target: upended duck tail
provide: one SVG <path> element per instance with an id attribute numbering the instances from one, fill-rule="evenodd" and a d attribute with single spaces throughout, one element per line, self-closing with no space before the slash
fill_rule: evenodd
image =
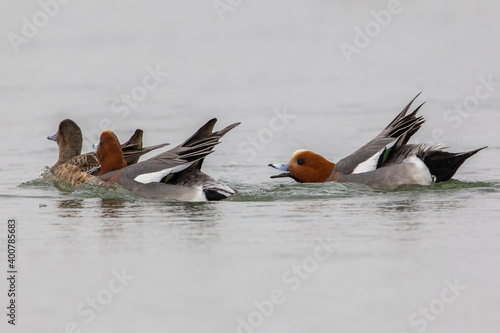
<path id="1" fill-rule="evenodd" d="M 454 153 L 446 152 L 442 150 L 431 150 L 427 151 L 423 157 L 423 161 L 428 168 L 431 174 L 436 177 L 435 182 L 441 182 L 450 180 L 454 175 L 462 164 L 470 157 L 474 155 L 478 152 L 488 147 L 487 146 L 480 148 L 467 152 L 458 153 Z"/>

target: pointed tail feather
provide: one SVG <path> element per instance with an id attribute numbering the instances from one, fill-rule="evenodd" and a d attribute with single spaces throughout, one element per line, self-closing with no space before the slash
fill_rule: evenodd
<path id="1" fill-rule="evenodd" d="M 217 121 L 217 118 L 213 118 L 200 128 L 190 137 L 184 142 L 179 146 L 189 146 L 196 142 L 208 137 L 212 135 L 213 133 L 213 129 Z"/>
<path id="2" fill-rule="evenodd" d="M 121 145 L 124 157 L 127 165 L 132 165 L 138 163 L 141 156 L 153 150 L 161 148 L 170 144 L 166 143 L 143 148 L 143 130 L 139 129 L 136 130 L 129 140 Z"/>
<path id="3" fill-rule="evenodd" d="M 422 117 L 420 117 L 421 119 L 421 121 L 411 128 L 404 137 L 403 142 L 402 140 L 402 145 L 405 145 L 414 134 L 419 130 L 421 126 L 425 121 L 426 120 Z M 424 102 L 418 106 L 412 113 L 413 114 L 409 115 L 415 117 L 420 108 L 426 103 Z"/>
<path id="4" fill-rule="evenodd" d="M 397 138 L 397 141 L 391 147 L 387 147 L 384 151 L 380 156 L 377 164 L 377 168 L 381 167 L 386 161 L 391 159 L 395 152 L 400 150 L 404 146 L 405 146 L 413 134 L 417 132 L 425 121 L 425 120 L 422 116 L 418 117 L 415 116 L 418 111 L 423 104 L 423 103 L 418 107 L 409 115 L 405 116 L 397 121 L 384 131 L 387 131 L 387 136 L 390 137 Z"/>
<path id="5" fill-rule="evenodd" d="M 127 165 L 131 165 L 136 164 L 141 156 L 153 150 L 155 150 L 166 146 L 170 144 L 169 143 L 166 143 L 162 144 L 141 148 L 135 149 L 130 148 L 124 149 L 123 150 L 123 154 Z M 141 141 L 141 145 L 142 147 L 142 143 Z"/>
<path id="6" fill-rule="evenodd" d="M 232 124 L 223 129 L 219 131 L 213 132 L 213 129 L 217 121 L 216 117 L 210 120 L 198 130 L 182 144 L 178 147 L 190 147 L 201 146 L 203 144 L 210 146 L 209 150 L 211 150 L 218 144 L 218 140 L 228 132 L 232 129 L 240 124 L 240 122 Z M 204 160 L 203 158 L 193 164 L 192 168 L 199 169 L 200 171 Z"/>
<path id="7" fill-rule="evenodd" d="M 429 151 L 423 156 L 423 160 L 425 164 L 428 168 L 431 174 L 436 177 L 436 182 L 441 182 L 449 180 L 452 178 L 458 169 L 467 159 L 483 149 L 487 148 L 487 146 L 481 148 L 467 152 L 459 153 L 453 153 L 445 152 L 441 150 L 433 150 Z"/>
<path id="8" fill-rule="evenodd" d="M 127 149 L 138 150 L 142 148 L 143 146 L 143 131 L 140 129 L 136 129 L 136 130 L 132 136 L 128 141 L 121 145 L 123 151 L 124 150 L 125 151 Z"/>
<path id="9" fill-rule="evenodd" d="M 190 137 L 184 142 L 179 146 L 191 146 L 197 144 L 201 141 L 209 139 L 214 139 L 218 140 L 228 132 L 240 124 L 240 122 L 232 124 L 221 130 L 213 133 L 213 129 L 217 120 L 216 118 L 213 118 L 204 125 L 199 129 Z"/>
<path id="10" fill-rule="evenodd" d="M 387 129 L 389 128 L 398 122 L 405 117 L 407 112 L 415 100 L 422 92 L 421 92 L 417 94 L 409 103 L 401 112 L 401 113 L 396 116 L 393 120 L 386 128 Z M 422 105 L 421 105 L 410 115 L 414 116 L 418 110 Z"/>
<path id="11" fill-rule="evenodd" d="M 424 117 L 420 116 L 418 117 L 416 116 L 421 107 L 425 104 L 425 102 L 416 107 L 411 114 L 407 115 L 409 109 L 414 101 L 421 93 L 419 93 L 387 127 L 382 131 L 387 137 L 398 138 L 398 142 L 397 146 L 403 145 L 407 143 L 411 137 L 413 135 L 419 130 L 421 126 L 425 121 Z"/>
<path id="12" fill-rule="evenodd" d="M 234 128 L 241 124 L 241 122 L 236 122 L 238 123 L 234 123 L 219 131 L 215 133 L 214 134 L 219 137 L 221 137 L 225 135 L 228 132 Z"/>

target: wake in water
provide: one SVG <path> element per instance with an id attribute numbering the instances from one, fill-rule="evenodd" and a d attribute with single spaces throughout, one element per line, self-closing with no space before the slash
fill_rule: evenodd
<path id="1" fill-rule="evenodd" d="M 463 182 L 456 179 L 427 186 L 413 185 L 405 185 L 389 191 L 376 189 L 358 183 L 304 183 L 282 184 L 269 183 L 264 185 L 235 183 L 229 184 L 238 190 L 236 196 L 227 201 L 242 202 L 263 202 L 286 201 L 319 200 L 360 197 L 421 193 L 451 192 L 467 190 L 472 190 L 480 192 L 500 192 L 500 183 L 494 182 Z M 118 184 L 114 184 L 109 188 L 105 189 L 100 186 L 89 184 L 83 184 L 77 189 L 61 181 L 49 171 L 48 166 L 41 170 L 39 178 L 20 184 L 19 187 L 28 189 L 35 188 L 52 191 L 57 190 L 76 198 L 118 198 L 136 200 L 149 200 L 138 197 Z"/>
<path id="2" fill-rule="evenodd" d="M 259 201 L 263 202 L 282 201 L 319 200 L 373 196 L 414 194 L 421 193 L 453 192 L 458 191 L 471 190 L 496 192 L 500 191 L 500 183 L 490 182 L 464 182 L 456 180 L 449 181 L 430 185 L 431 186 L 411 185 L 404 185 L 392 190 L 385 190 L 375 189 L 361 184 L 353 183 L 315 183 L 305 184 L 299 183 L 293 184 L 270 186 L 265 188 L 245 185 L 240 186 L 234 185 L 237 188 L 242 188 L 237 196 L 231 200 L 240 202 L 251 201 Z"/>
<path id="3" fill-rule="evenodd" d="M 76 188 L 62 181 L 50 172 L 50 167 L 46 167 L 41 170 L 38 178 L 21 184 L 18 187 L 25 188 L 35 188 L 49 190 L 58 190 L 67 195 L 71 195 L 78 198 L 122 198 L 137 199 L 138 197 L 118 184 L 114 183 L 108 183 L 106 188 L 97 185 L 89 184 L 83 184 Z"/>

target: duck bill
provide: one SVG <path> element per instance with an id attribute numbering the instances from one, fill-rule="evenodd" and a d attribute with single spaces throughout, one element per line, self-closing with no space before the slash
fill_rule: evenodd
<path id="1" fill-rule="evenodd" d="M 47 139 L 52 141 L 56 141 L 56 134 L 50 136 L 48 136 Z"/>
<path id="2" fill-rule="evenodd" d="M 97 150 L 97 149 L 99 145 L 97 142 L 96 144 L 92 145 L 93 149 L 96 150 Z"/>
<path id="3" fill-rule="evenodd" d="M 276 178 L 291 177 L 290 173 L 288 171 L 288 164 L 269 164 L 268 166 L 278 170 L 285 171 L 285 172 L 280 174 L 271 176 L 270 178 Z"/>

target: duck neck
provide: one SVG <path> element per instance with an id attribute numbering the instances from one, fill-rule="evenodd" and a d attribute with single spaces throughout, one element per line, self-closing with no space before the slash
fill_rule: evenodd
<path id="1" fill-rule="evenodd" d="M 104 156 L 100 158 L 101 168 L 100 175 L 109 172 L 121 169 L 127 166 L 125 159 L 124 159 L 122 150 L 120 146 L 118 146 L 111 150 Z"/>
<path id="2" fill-rule="evenodd" d="M 335 171 L 335 164 L 330 162 L 329 163 L 331 164 L 330 168 L 330 172 L 328 177 L 325 181 L 325 182 L 336 181 L 337 181 L 337 177 L 338 173 L 336 172 Z"/>
<path id="3" fill-rule="evenodd" d="M 336 181 L 337 180 L 336 173 L 334 170 L 335 168 L 335 164 L 327 160 L 325 160 L 324 167 L 325 172 L 324 175 L 326 175 L 324 182 Z"/>
<path id="4" fill-rule="evenodd" d="M 76 144 L 73 145 L 69 144 L 65 144 L 63 145 L 59 145 L 59 156 L 58 160 L 56 164 L 58 165 L 63 164 L 68 162 L 73 158 L 81 154 L 81 143 L 80 145 Z"/>

